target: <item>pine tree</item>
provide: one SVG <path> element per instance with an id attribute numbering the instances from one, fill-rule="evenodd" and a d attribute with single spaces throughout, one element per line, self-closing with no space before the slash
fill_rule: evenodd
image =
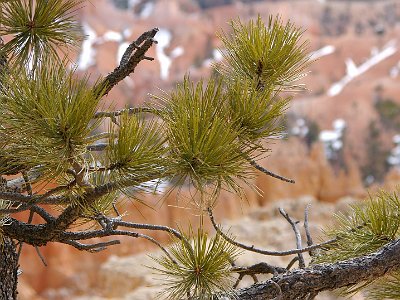
<path id="1" fill-rule="evenodd" d="M 146 239 L 161 248 L 163 256 L 154 258 L 158 264 L 155 271 L 165 276 L 165 297 L 172 299 L 313 299 L 320 291 L 342 288 L 345 294 L 365 289 L 370 299 L 400 298 L 398 269 L 400 265 L 399 215 L 400 203 L 396 193 L 391 194 L 383 192 L 353 210 L 349 217 L 337 216 L 337 226 L 326 231 L 327 240 L 314 245 L 308 229 L 308 213 L 306 209 L 304 222 L 308 247 L 302 247 L 298 225 L 285 211 L 279 210 L 295 231 L 297 249 L 285 251 L 270 251 L 242 244 L 224 231 L 214 220 L 213 210 L 222 189 L 242 196 L 244 185 L 249 185 L 256 169 L 283 181 L 295 182 L 261 167 L 257 162 L 269 149 L 266 140 L 281 137 L 284 132 L 282 119 L 291 98 L 288 94 L 305 88 L 297 82 L 303 77 L 310 62 L 307 42 L 302 42 L 302 30 L 290 22 L 285 23 L 278 17 L 270 17 L 266 25 L 261 18 L 245 23 L 238 19 L 231 22 L 232 33 L 221 32 L 223 63 L 213 67 L 217 75 L 196 83 L 187 74 L 173 91 L 154 96 L 143 106 L 113 111 L 102 100 L 120 81 L 133 73 L 140 62 L 154 59 L 145 55 L 156 41 L 157 28 L 147 31 L 130 44 L 116 69 L 93 84 L 88 76 L 78 77 L 70 65 L 67 48 L 77 46 L 82 38 L 78 23 L 74 19 L 75 10 L 83 5 L 84 0 L 1 0 L 0 5 L 0 36 L 8 36 L 8 42 L 0 41 L 0 172 L 1 176 L 0 201 L 0 299 L 16 299 L 17 291 L 18 261 L 17 248 L 25 243 L 38 248 L 52 242 L 67 244 L 80 250 L 95 252 L 120 243 L 118 239 L 97 243 L 86 242 L 93 238 L 120 236 Z M 122 194 L 132 198 L 149 189 L 142 188 L 162 181 L 169 181 L 175 189 L 187 184 L 197 191 L 191 200 L 198 208 L 200 221 L 209 216 L 217 234 L 210 239 L 202 226 L 197 230 L 126 222 L 114 207 Z M 242 250 L 266 255 L 295 256 L 288 267 L 273 266 L 265 262 L 246 267 L 236 266 L 233 261 Z M 244 276 L 255 277 L 260 274 L 273 274 L 270 280 L 237 290 L 237 285 Z M 162 245 L 149 235 L 153 231 L 166 231 L 175 241 L 170 247 Z M 14 214 L 24 211 L 41 216 L 42 223 L 36 225 L 13 218 Z M 52 187 L 38 190 L 32 186 L 50 182 Z M 307 268 L 303 255 L 306 251 L 313 259 Z M 57 206 L 59 215 L 49 214 L 49 208 Z M 78 228 L 82 222 L 92 222 L 93 226 Z M 290 270 L 297 261 L 299 268 Z"/>

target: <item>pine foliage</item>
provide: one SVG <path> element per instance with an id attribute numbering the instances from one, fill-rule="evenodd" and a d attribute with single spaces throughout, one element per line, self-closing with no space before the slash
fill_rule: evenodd
<path id="1" fill-rule="evenodd" d="M 221 52 L 225 60 L 217 69 L 222 74 L 235 81 L 245 79 L 255 82 L 259 89 L 292 90 L 302 89 L 304 87 L 296 82 L 305 75 L 305 69 L 310 65 L 310 57 L 308 53 L 308 43 L 301 40 L 303 32 L 289 21 L 285 25 L 279 17 L 270 17 L 266 26 L 260 16 L 256 19 L 258 20 L 244 24 L 239 20 L 231 22 L 232 34 L 228 34 L 223 32 L 220 35 L 224 47 Z"/>
<path id="2" fill-rule="evenodd" d="M 0 94 L 2 127 L 0 128 L 1 142 L 1 155 L 7 159 L 8 164 L 1 164 L 1 173 L 6 173 L 20 165 L 32 168 L 39 166 L 44 176 L 56 177 L 65 172 L 70 166 L 71 160 L 76 160 L 84 164 L 89 135 L 96 130 L 99 124 L 99 120 L 93 120 L 93 115 L 97 111 L 100 99 L 95 97 L 89 86 L 87 78 L 77 79 L 73 70 L 68 70 L 65 63 L 55 64 L 50 60 L 43 63 L 37 70 L 34 77 L 24 72 L 13 73 L 4 78 Z"/>
<path id="3" fill-rule="evenodd" d="M 378 250 L 389 242 L 399 238 L 400 236 L 400 200 L 398 196 L 398 192 L 389 193 L 381 190 L 376 196 L 369 198 L 366 202 L 361 205 L 355 205 L 351 207 L 350 215 L 336 214 L 336 224 L 324 232 L 330 238 L 336 238 L 336 242 L 319 252 L 317 257 L 315 258 L 314 263 L 332 263 L 370 254 Z M 369 298 L 374 299 L 385 299 L 385 295 L 400 295 L 394 282 L 398 282 L 398 276 L 394 273 L 381 279 L 373 284 L 368 293 Z M 343 294 L 353 294 L 372 284 L 373 280 L 351 286 L 342 291 Z M 398 296 L 390 299 L 400 299 Z"/>
<path id="4" fill-rule="evenodd" d="M 342 214 L 336 215 L 336 224 L 325 231 L 327 237 L 338 239 L 333 245 L 322 251 L 316 260 L 316 263 L 327 262 L 333 262 L 361 256 L 374 252 L 389 242 L 399 237 L 400 220 L 399 216 L 400 210 L 400 201 L 396 192 L 390 193 L 383 191 L 366 201 L 363 205 L 351 206 L 351 213 L 347 216 Z"/>
<path id="5" fill-rule="evenodd" d="M 35 69 L 46 56 L 56 60 L 60 59 L 57 51 L 63 48 L 77 45 L 82 37 L 80 28 L 75 20 L 75 13 L 78 7 L 83 4 L 84 0 L 58 0 L 38 1 L 14 0 L 12 1 L 2 1 L 0 17 L 0 36 L 10 35 L 13 37 L 1 50 L 4 54 L 9 56 L 10 61 L 14 62 L 13 68 L 23 69 L 30 64 L 30 68 Z"/>
<path id="6" fill-rule="evenodd" d="M 199 228 L 195 237 L 192 229 L 190 229 L 189 234 L 182 239 L 174 242 L 169 249 L 172 257 L 165 255 L 159 258 L 155 257 L 153 259 L 161 266 L 153 268 L 156 274 L 162 275 L 163 285 L 167 286 L 164 292 L 170 299 L 175 300 L 193 297 L 197 299 L 219 299 L 218 294 L 223 293 L 231 294 L 234 298 L 234 292 L 232 288 L 234 282 L 233 275 L 231 271 L 231 263 L 238 257 L 239 253 L 237 248 L 217 235 L 209 239 L 207 234 Z"/>

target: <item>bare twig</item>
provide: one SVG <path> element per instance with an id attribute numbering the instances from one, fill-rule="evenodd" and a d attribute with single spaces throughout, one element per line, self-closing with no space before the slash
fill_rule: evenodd
<path id="1" fill-rule="evenodd" d="M 212 209 L 208 209 L 208 213 L 211 221 L 214 227 L 218 234 L 227 241 L 232 244 L 240 248 L 253 252 L 265 255 L 276 256 L 285 256 L 297 254 L 307 252 L 313 249 L 317 249 L 337 241 L 337 239 L 332 239 L 319 244 L 316 244 L 312 246 L 303 248 L 283 251 L 273 251 L 261 249 L 254 247 L 254 245 L 250 246 L 240 243 L 234 240 L 225 234 L 216 223 L 212 213 Z"/>
<path id="2" fill-rule="evenodd" d="M 86 231 L 76 232 L 62 232 L 58 241 L 62 243 L 73 244 L 74 241 L 81 240 L 85 240 L 99 237 L 116 236 L 128 236 L 136 238 L 142 238 L 147 240 L 158 246 L 169 258 L 172 262 L 177 263 L 174 259 L 169 253 L 158 241 L 151 237 L 147 235 L 139 233 L 129 231 L 125 230 L 107 229 L 101 230 Z M 79 245 L 74 244 L 74 247 Z"/>
<path id="3" fill-rule="evenodd" d="M 295 234 L 296 241 L 296 245 L 297 249 L 301 249 L 302 247 L 302 241 L 300 232 L 298 228 L 297 227 L 297 222 L 293 221 L 283 208 L 279 208 L 279 211 L 282 216 L 288 221 L 292 228 Z M 299 262 L 299 266 L 300 268 L 304 268 L 305 266 L 305 262 L 302 253 L 298 253 Z"/>
<path id="4" fill-rule="evenodd" d="M 116 229 L 121 226 L 122 227 L 137 229 L 141 230 L 164 231 L 168 233 L 173 235 L 180 240 L 184 238 L 181 233 L 177 230 L 173 228 L 166 226 L 140 223 L 136 223 L 124 221 L 122 221 L 120 215 L 116 218 L 110 218 L 101 214 L 94 218 L 98 221 L 101 221 L 103 225 L 101 226 L 105 229 Z M 118 214 L 117 210 L 116 213 Z"/>
<path id="5" fill-rule="evenodd" d="M 39 206 L 35 205 L 34 205 L 30 207 L 30 209 L 31 211 L 36 213 L 37 214 L 44 220 L 47 222 L 51 222 L 55 221 L 55 217 L 54 217 L 46 211 L 46 210 Z"/>
<path id="6" fill-rule="evenodd" d="M 281 300 L 305 299 L 320 292 L 328 290 L 332 290 L 357 284 L 361 282 L 370 281 L 381 277 L 395 270 L 399 270 L 400 264 L 400 240 L 393 240 L 377 251 L 363 256 L 328 264 L 327 263 L 314 265 L 309 268 L 295 270 L 281 274 L 271 279 L 236 291 L 237 299 L 244 300 L 253 300 L 270 299 L 277 296 L 276 290 L 271 281 L 273 281 L 280 286 L 282 293 Z"/>
<path id="7" fill-rule="evenodd" d="M 39 204 L 52 204 L 56 205 L 61 204 L 68 204 L 68 201 L 69 202 L 67 198 L 62 196 L 56 196 L 42 197 L 42 195 L 35 195 L 31 196 L 18 193 L 4 192 L 0 192 L 0 199 L 18 203 L 30 205 Z M 22 209 L 25 210 L 27 209 Z"/>
<path id="8" fill-rule="evenodd" d="M 308 223 L 309 217 L 309 209 L 311 205 L 312 204 L 307 204 L 307 205 L 304 212 L 304 227 L 306 235 L 307 243 L 308 246 L 312 246 L 313 244 L 313 242 L 309 228 L 309 221 Z M 310 249 L 309 254 L 311 257 L 314 256 L 314 251 Z"/>
<path id="9" fill-rule="evenodd" d="M 32 188 L 30 180 L 28 175 L 26 171 L 23 171 L 23 178 L 25 182 L 26 192 L 27 190 L 28 195 L 32 196 Z"/>
<path id="10" fill-rule="evenodd" d="M 296 262 L 299 260 L 298 256 L 297 256 L 293 258 L 289 263 L 286 268 L 286 270 L 290 270 L 291 268 L 294 264 Z"/>
<path id="11" fill-rule="evenodd" d="M 104 242 L 97 243 L 91 244 L 85 244 L 75 241 L 70 240 L 66 240 L 61 242 L 72 246 L 79 250 L 82 250 L 90 252 L 99 252 L 104 250 L 107 249 L 107 246 L 115 245 L 120 244 L 120 241 L 119 240 L 115 240 Z"/>
<path id="12" fill-rule="evenodd" d="M 37 247 L 39 246 L 35 246 L 35 249 L 37 254 L 41 260 L 43 264 L 43 265 L 47 267 L 48 266 L 44 258 L 41 253 L 39 248 Z"/>
<path id="13" fill-rule="evenodd" d="M 278 179 L 289 183 L 295 183 L 295 181 L 274 173 L 261 166 L 257 164 L 254 160 L 248 159 L 248 160 L 252 166 L 263 173 L 267 175 Z"/>
<path id="14" fill-rule="evenodd" d="M 158 31 L 158 27 L 144 33 L 135 41 L 130 44 L 123 55 L 119 66 L 112 71 L 105 79 L 94 87 L 94 92 L 97 96 L 101 96 L 109 93 L 111 89 L 126 77 L 133 73 L 137 65 L 143 60 L 153 60 L 153 58 L 147 57 L 145 54 L 149 49 L 156 41 L 153 39 Z"/>

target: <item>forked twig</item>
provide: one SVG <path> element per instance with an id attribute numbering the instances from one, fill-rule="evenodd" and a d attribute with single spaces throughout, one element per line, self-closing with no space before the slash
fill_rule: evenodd
<path id="1" fill-rule="evenodd" d="M 279 211 L 282 216 L 288 221 L 292 228 L 295 234 L 296 241 L 296 245 L 297 249 L 301 249 L 302 247 L 302 243 L 300 231 L 298 230 L 297 225 L 298 222 L 293 221 L 283 208 L 279 208 Z M 302 253 L 298 253 L 299 265 L 300 268 L 304 268 L 305 266 L 305 262 Z"/>
<path id="2" fill-rule="evenodd" d="M 304 212 L 304 227 L 306 235 L 307 243 L 308 246 L 312 246 L 313 244 L 313 242 L 311 234 L 309 228 L 309 222 L 308 224 L 309 216 L 309 209 L 311 205 L 312 204 L 307 204 L 307 205 Z M 314 251 L 310 249 L 309 254 L 312 258 L 314 255 Z"/>
<path id="3" fill-rule="evenodd" d="M 261 249 L 254 247 L 254 245 L 250 246 L 240 243 L 234 240 L 225 234 L 216 223 L 212 213 L 212 211 L 209 207 L 208 213 L 213 226 L 217 232 L 223 238 L 230 243 L 240 248 L 253 252 L 265 255 L 276 256 L 285 256 L 297 254 L 309 251 L 313 249 L 317 249 L 337 241 L 337 239 L 332 239 L 319 244 L 316 244 L 309 247 L 302 248 L 283 251 L 274 251 Z"/>

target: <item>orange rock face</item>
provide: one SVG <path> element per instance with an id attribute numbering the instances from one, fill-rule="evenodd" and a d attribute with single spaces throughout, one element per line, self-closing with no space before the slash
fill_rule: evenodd
<path id="1" fill-rule="evenodd" d="M 96 35 L 93 41 L 92 64 L 80 72 L 90 72 L 93 80 L 110 72 L 117 66 L 117 54 L 122 44 L 134 40 L 143 32 L 157 26 L 170 38 L 169 43 L 161 50 L 156 46 L 147 54 L 156 60 L 142 62 L 131 77 L 120 83 L 105 99 L 106 104 L 120 108 L 126 105 L 138 105 L 150 99 L 147 93 L 160 94 L 159 89 L 168 91 L 189 72 L 194 80 L 210 75 L 209 61 L 215 56 L 214 50 L 221 45 L 214 33 L 221 28 L 228 30 L 227 22 L 239 16 L 244 21 L 260 15 L 266 20 L 268 15 L 279 13 L 285 21 L 288 17 L 296 24 L 307 29 L 305 36 L 310 42 L 310 51 L 315 51 L 329 45 L 335 49 L 332 53 L 322 56 L 310 68 L 310 73 L 303 81 L 311 91 L 295 95 L 288 113 L 296 118 L 304 118 L 316 122 L 321 130 L 331 129 L 333 120 L 340 118 L 346 121 L 345 140 L 341 165 L 328 160 L 323 145 L 318 141 L 308 148 L 302 139 L 296 137 L 270 143 L 271 153 L 259 162 L 264 167 L 276 173 L 295 180 L 296 184 L 285 183 L 262 174 L 256 176 L 253 183 L 261 190 L 261 195 L 246 187 L 247 203 L 228 193 L 223 193 L 216 209 L 216 215 L 219 220 L 240 218 L 249 211 L 278 200 L 308 195 L 320 201 L 333 202 L 348 195 L 358 198 L 365 197 L 360 168 L 370 162 L 366 152 L 370 121 L 376 121 L 381 131 L 381 143 L 390 150 L 392 136 L 397 132 L 392 128 L 386 128 L 381 124 L 375 105 L 377 100 L 376 91 L 380 89 L 380 99 L 389 98 L 400 104 L 400 94 L 399 75 L 395 76 L 395 67 L 400 60 L 400 51 L 397 51 L 348 82 L 337 95 L 328 95 L 329 88 L 344 78 L 353 65 L 344 63 L 350 58 L 357 68 L 370 59 L 372 54 L 393 46 L 399 49 L 400 23 L 400 3 L 396 1 L 334 1 L 258 1 L 247 4 L 235 0 L 232 4 L 201 10 L 196 1 L 181 0 L 137 1 L 143 3 L 154 2 L 153 9 L 147 17 L 137 12 L 139 8 L 126 11 L 117 9 L 109 0 L 89 1 L 80 14 L 81 21 L 86 23 Z M 34 248 L 24 245 L 21 259 L 21 267 L 24 271 L 20 281 L 20 299 L 71 299 L 71 295 L 88 294 L 98 279 L 97 273 L 101 264 L 110 254 L 127 255 L 155 248 L 146 241 L 122 237 L 122 244 L 96 254 L 80 252 L 68 246 L 52 244 L 40 249 L 48 265 L 44 267 Z M 197 225 L 196 210 L 188 208 L 189 191 L 183 190 L 179 196 L 174 192 L 165 199 L 152 195 L 144 196 L 144 202 L 155 209 L 149 208 L 136 202 L 126 202 L 122 209 L 127 212 L 126 220 L 174 226 Z M 161 77 L 160 50 L 172 61 L 166 77 Z M 387 183 L 396 184 L 400 175 L 392 170 L 387 177 Z M 168 241 L 169 237 L 161 233 L 153 233 L 154 237 L 162 241 Z M 110 30 L 119 34 L 120 38 L 106 39 L 107 34 Z M 83 48 L 73 55 L 78 59 L 82 54 Z"/>

